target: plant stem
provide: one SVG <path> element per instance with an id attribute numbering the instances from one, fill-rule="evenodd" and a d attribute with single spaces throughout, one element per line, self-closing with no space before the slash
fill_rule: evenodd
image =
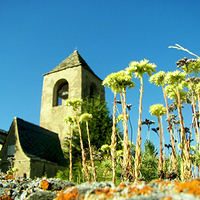
<path id="1" fill-rule="evenodd" d="M 162 133 L 161 128 L 160 117 L 158 117 L 159 131 L 160 146 L 160 151 L 159 160 L 159 164 L 158 171 L 161 172 L 162 172 L 163 168 L 163 158 L 162 143 Z"/>
<path id="2" fill-rule="evenodd" d="M 142 110 L 142 106 L 143 90 L 143 78 L 140 79 L 140 84 L 141 88 L 140 91 L 140 95 L 139 112 L 138 126 L 137 135 L 137 140 L 136 147 L 135 164 L 135 179 L 137 182 L 137 180 L 139 176 L 139 171 L 141 160 L 141 128 L 142 122 L 141 118 Z"/>
<path id="3" fill-rule="evenodd" d="M 77 113 L 76 114 L 76 119 L 79 131 L 80 141 L 81 148 L 82 152 L 82 163 L 84 171 L 85 176 L 87 181 L 90 181 L 90 175 L 88 171 L 88 168 L 86 162 L 86 158 L 84 149 L 82 137 L 80 125 Z"/>
<path id="4" fill-rule="evenodd" d="M 177 100 L 177 106 L 180 120 L 181 130 L 181 142 L 182 148 L 181 159 L 182 157 L 181 164 L 181 177 L 182 181 L 188 180 L 192 178 L 191 163 L 189 151 L 188 144 L 186 139 L 186 135 L 184 123 L 182 112 L 181 103 L 181 99 L 179 90 L 176 90 Z"/>
<path id="5" fill-rule="evenodd" d="M 125 181 L 130 179 L 130 174 L 132 177 L 132 167 L 131 158 L 129 142 L 128 129 L 127 124 L 127 120 L 126 103 L 126 92 L 124 88 L 120 94 L 121 99 L 122 103 L 123 115 L 123 124 L 124 132 L 123 149 L 124 147 L 123 154 L 123 180 Z"/>
<path id="6" fill-rule="evenodd" d="M 169 110 L 168 101 L 167 103 L 167 98 L 164 87 L 163 90 L 163 94 L 165 101 L 166 108 L 167 112 L 167 118 L 169 129 L 170 134 L 171 138 L 172 152 L 172 171 L 176 172 L 177 174 L 178 172 L 177 161 L 176 152 L 175 143 L 174 134 L 170 118 Z"/>
<path id="7" fill-rule="evenodd" d="M 69 152 L 70 156 L 69 154 L 70 158 L 70 172 L 69 181 L 72 182 L 73 181 L 72 178 L 73 177 L 72 172 L 72 144 L 73 130 L 71 126 L 70 127 L 71 134 L 70 147 L 70 151 Z"/>
<path id="8" fill-rule="evenodd" d="M 111 144 L 111 152 L 112 162 L 113 178 L 113 182 L 115 185 L 116 177 L 116 168 L 115 170 L 116 166 L 116 147 L 117 143 L 116 130 L 116 117 L 115 119 L 116 111 L 116 93 L 114 93 L 114 97 L 113 110 L 113 124 L 112 129 Z"/>
<path id="9" fill-rule="evenodd" d="M 163 123 L 162 116 L 160 117 L 161 125 L 161 129 L 163 142 L 162 147 L 163 145 L 163 169 L 165 172 L 166 167 L 165 162 L 166 153 L 165 152 L 165 140 L 164 136 Z"/>
<path id="10" fill-rule="evenodd" d="M 97 181 L 97 177 L 95 169 L 94 161 L 93 157 L 92 150 L 90 142 L 90 138 L 89 131 L 88 123 L 86 120 L 86 127 L 87 131 L 88 141 L 90 153 L 90 157 L 92 166 L 93 176 L 95 181 Z"/>

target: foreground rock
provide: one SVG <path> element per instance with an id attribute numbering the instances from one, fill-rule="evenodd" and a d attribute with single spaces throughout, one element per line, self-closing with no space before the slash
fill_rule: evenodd
<path id="1" fill-rule="evenodd" d="M 30 199 L 34 200 L 38 199 L 51 200 L 57 197 L 58 193 L 67 187 L 71 187 L 75 185 L 69 182 L 54 178 L 43 179 L 39 178 L 32 180 L 33 179 L 18 178 L 14 177 L 11 175 L 7 175 L 1 174 L 0 177 L 0 199 L 14 199 L 19 200 Z"/>
<path id="2" fill-rule="evenodd" d="M 200 180 L 195 179 L 190 182 L 181 183 L 181 182 L 166 181 L 162 181 L 156 180 L 149 183 L 142 182 L 134 183 L 122 183 L 115 187 L 112 182 L 92 183 L 84 183 L 79 185 L 75 185 L 69 182 L 54 178 L 45 178 L 47 179 L 38 178 L 33 180 L 29 179 L 20 178 L 16 178 L 11 175 L 6 175 L 0 174 L 0 200 L 10 200 L 14 199 L 19 200 L 39 200 L 37 199 L 44 200 L 80 200 L 86 199 L 89 200 L 111 199 L 120 200 L 126 199 L 135 200 L 177 200 L 193 200 L 200 199 Z"/>

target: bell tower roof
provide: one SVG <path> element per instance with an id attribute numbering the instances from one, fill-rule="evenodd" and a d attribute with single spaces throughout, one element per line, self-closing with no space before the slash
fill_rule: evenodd
<path id="1" fill-rule="evenodd" d="M 96 75 L 88 65 L 85 61 L 80 55 L 76 49 L 72 54 L 60 63 L 59 65 L 49 72 L 43 75 L 45 75 L 50 74 L 56 72 L 67 69 L 67 68 L 71 68 L 76 67 L 81 65 L 83 67 L 89 71 L 96 76 Z"/>

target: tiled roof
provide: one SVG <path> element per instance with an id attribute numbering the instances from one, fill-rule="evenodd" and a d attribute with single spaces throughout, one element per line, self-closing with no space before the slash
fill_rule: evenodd
<path id="1" fill-rule="evenodd" d="M 63 70 L 67 68 L 71 68 L 76 67 L 81 65 L 82 66 L 86 69 L 92 73 L 96 76 L 95 74 L 88 65 L 85 61 L 80 55 L 76 49 L 72 54 L 63 61 L 55 68 L 49 72 L 45 74 L 45 75 L 59 71 Z"/>
<path id="2" fill-rule="evenodd" d="M 66 166 L 66 161 L 64 158 L 62 150 L 60 145 L 60 141 L 57 134 L 41 127 L 25 121 L 19 118 L 16 118 L 17 127 L 19 136 L 19 140 L 22 148 L 24 152 L 28 157 L 38 159 L 44 159 L 48 161 L 56 163 L 62 166 Z"/>

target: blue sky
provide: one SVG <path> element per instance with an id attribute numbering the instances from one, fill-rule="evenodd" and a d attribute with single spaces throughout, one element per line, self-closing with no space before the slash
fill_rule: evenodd
<path id="1" fill-rule="evenodd" d="M 175 62 L 185 56 L 192 58 L 188 53 L 174 49 L 168 49 L 168 46 L 173 45 L 177 43 L 197 54 L 200 55 L 200 25 L 199 21 L 200 17 L 200 0 L 170 0 L 166 1 L 162 0 L 103 0 L 99 1 L 95 0 L 75 0 L 71 1 L 63 0 L 52 0 L 46 1 L 42 0 L 26 1 L 22 1 L 0 0 L 0 67 L 1 71 L 0 88 L 0 129 L 8 130 L 14 117 L 16 116 L 39 125 L 41 96 L 42 92 L 43 75 L 54 68 L 67 57 L 77 48 L 80 54 L 99 77 L 103 79 L 109 74 L 126 68 L 131 61 L 139 61 L 145 58 L 157 65 L 157 71 L 174 71 L 176 68 Z M 145 74 L 143 108 L 142 119 L 149 118 L 156 121 L 156 118 L 150 116 L 149 111 L 149 106 L 158 103 L 164 103 L 161 88 L 157 88 L 148 82 L 148 78 Z M 136 88 L 127 92 L 127 103 L 134 104 L 130 113 L 132 122 L 134 135 L 136 135 L 137 129 L 139 94 L 139 80 L 135 80 Z M 109 108 L 112 109 L 113 93 L 108 89 L 106 89 L 106 99 L 109 103 Z M 146 139 L 147 127 L 143 126 L 142 137 Z M 191 123 L 188 113 L 186 111 L 186 126 Z M 151 139 L 157 143 L 157 136 L 151 132 Z M 165 129 L 166 139 L 166 144 L 169 139 L 167 131 Z"/>

